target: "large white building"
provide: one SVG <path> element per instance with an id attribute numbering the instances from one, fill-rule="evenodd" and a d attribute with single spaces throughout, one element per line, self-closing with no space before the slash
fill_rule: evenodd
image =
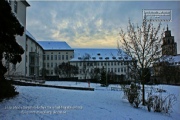
<path id="1" fill-rule="evenodd" d="M 93 48 L 85 49 L 87 48 L 82 49 L 82 48 L 80 49 L 74 49 L 74 56 L 70 61 L 71 64 L 75 66 L 78 66 L 79 70 L 79 74 L 77 75 L 78 79 L 93 79 L 93 75 L 94 69 L 99 68 L 100 70 L 104 69 L 107 73 L 111 75 L 122 76 L 128 77 L 128 72 L 130 72 L 129 65 L 131 64 L 132 60 L 132 58 L 127 55 L 124 51 L 115 49 L 97 49 Z"/>
<path id="2" fill-rule="evenodd" d="M 54 41 L 50 40 L 52 41 L 38 41 L 39 45 L 41 45 L 43 48 L 44 49 L 43 66 L 47 71 L 47 76 L 56 76 L 55 70 L 54 69 L 63 62 L 65 62 L 65 63 L 70 61 L 73 57 L 74 51 L 66 42 L 62 41 Z"/>
<path id="3" fill-rule="evenodd" d="M 92 71 L 96 68 L 103 69 L 108 72 L 107 73 L 128 78 L 128 72 L 130 72 L 130 66 L 133 61 L 131 57 L 126 54 L 123 50 L 113 49 L 109 49 L 103 48 L 105 49 L 95 48 L 71 48 L 66 42 L 62 41 L 55 41 L 51 40 L 45 41 L 37 41 L 27 30 L 26 33 L 26 76 L 32 76 L 36 75 L 36 77 L 42 76 L 41 71 L 43 67 L 47 72 L 48 73 L 46 75 L 50 77 L 55 76 L 62 76 L 55 72 L 55 68 L 64 62 L 65 63 L 69 62 L 70 64 L 78 67 L 78 73 L 75 77 L 79 79 L 92 79 Z M 85 63 L 86 64 L 86 68 L 84 68 Z"/>
<path id="4" fill-rule="evenodd" d="M 75 49 L 71 48 L 66 42 L 62 41 L 55 41 L 51 40 L 45 41 L 38 41 L 34 38 L 32 34 L 26 30 L 26 7 L 31 6 L 25 1 L 27 0 L 21 0 L 17 1 L 8 1 L 11 6 L 12 10 L 17 17 L 20 23 L 24 26 L 25 30 L 23 36 L 17 36 L 17 42 L 22 46 L 25 51 L 26 52 L 22 55 L 22 59 L 21 63 L 17 64 L 12 71 L 13 72 L 8 72 L 8 74 L 20 76 L 31 77 L 38 77 L 42 76 L 42 69 L 45 69 L 47 71 L 46 76 L 59 76 L 55 71 L 55 67 L 59 66 L 63 62 L 67 63 L 68 62 L 72 65 L 74 65 L 78 67 L 78 73 L 75 77 L 79 79 L 92 79 L 92 71 L 96 68 L 102 69 L 102 68 L 109 73 L 114 74 L 118 76 L 122 75 L 128 78 L 129 66 L 131 65 L 132 59 L 132 58 L 127 55 L 124 51 L 115 49 L 97 49 L 91 48 L 85 49 L 87 48 Z M 84 72 L 84 66 L 86 63 L 86 72 Z"/>

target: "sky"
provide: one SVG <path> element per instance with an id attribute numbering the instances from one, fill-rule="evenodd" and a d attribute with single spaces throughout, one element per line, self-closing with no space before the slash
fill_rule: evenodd
<path id="1" fill-rule="evenodd" d="M 27 0 L 30 5 L 27 9 L 27 24 L 26 22 L 27 30 L 38 40 L 48 40 L 65 41 L 73 48 L 117 48 L 117 42 L 120 38 L 119 33 L 120 29 L 126 30 L 128 23 L 129 18 L 132 23 L 140 25 L 142 24 L 143 14 L 142 10 L 147 9 L 162 10 L 160 9 L 168 10 L 172 10 L 172 22 L 162 22 L 161 28 L 167 27 L 167 23 L 171 32 L 172 36 L 174 36 L 178 46 L 178 52 L 180 55 L 180 34 L 179 30 L 180 26 L 180 1 L 158 1 L 160 2 L 154 1 L 121 1 L 117 0 L 111 1 L 103 1 L 105 0 L 97 1 L 90 0 L 88 1 L 84 0 L 78 1 L 67 1 L 57 0 L 53 1 L 49 0 L 50 1 L 40 0 Z M 158 22 L 154 22 L 155 26 Z"/>

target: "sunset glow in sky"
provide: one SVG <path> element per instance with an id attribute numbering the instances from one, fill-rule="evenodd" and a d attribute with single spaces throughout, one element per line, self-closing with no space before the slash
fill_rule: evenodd
<path id="1" fill-rule="evenodd" d="M 172 22 L 162 22 L 162 28 L 168 25 L 178 45 L 178 53 L 180 53 L 180 30 L 179 32 L 180 24 L 180 1 L 162 1 L 158 2 L 152 1 L 154 2 L 146 1 L 112 1 L 69 1 L 68 2 L 62 1 L 45 1 L 43 0 L 39 1 L 31 0 L 27 0 L 31 6 L 27 10 L 27 30 L 38 40 L 53 40 L 66 41 L 71 47 L 86 48 L 84 47 L 91 48 L 117 48 L 117 40 L 120 40 L 119 34 L 120 28 L 126 30 L 128 23 L 129 18 L 135 24 L 142 25 L 142 9 L 172 9 Z"/>

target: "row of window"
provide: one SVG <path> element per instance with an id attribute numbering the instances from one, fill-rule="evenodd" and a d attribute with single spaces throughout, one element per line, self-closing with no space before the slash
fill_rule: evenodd
<path id="1" fill-rule="evenodd" d="M 69 57 L 68 55 L 44 55 L 43 59 L 46 60 L 70 60 L 68 59 L 73 57 L 71 56 Z"/>
<path id="2" fill-rule="evenodd" d="M 75 66 L 85 66 L 83 65 L 90 66 L 107 66 L 120 65 L 129 65 L 129 62 L 80 62 L 75 64 L 77 65 Z"/>
<path id="3" fill-rule="evenodd" d="M 116 73 L 126 73 L 127 72 L 127 68 L 108 68 L 108 72 L 111 73 L 109 72 Z M 54 71 L 55 70 L 47 70 L 47 74 L 49 74 L 53 75 Z M 79 74 L 83 74 L 84 73 L 82 69 L 80 69 L 79 72 Z M 88 73 L 92 72 L 92 69 L 88 69 L 87 71 Z"/>
<path id="4" fill-rule="evenodd" d="M 58 54 L 61 54 L 61 52 L 58 52 Z M 51 52 L 52 55 L 54 52 Z M 65 53 L 68 54 L 68 52 Z M 56 54 L 57 54 L 57 53 L 56 52 Z"/>
<path id="5" fill-rule="evenodd" d="M 120 73 L 124 73 L 122 72 L 126 73 L 127 72 L 127 68 L 125 67 L 123 68 L 109 68 L 107 69 L 108 73 L 112 72 L 113 73 L 118 73 L 116 72 Z M 86 72 L 89 73 L 93 73 L 93 70 L 91 69 L 87 69 Z M 81 69 L 79 69 L 79 73 L 82 74 L 85 72 Z"/>
<path id="6" fill-rule="evenodd" d="M 45 63 L 44 66 L 46 68 L 53 68 L 58 66 L 58 64 L 56 63 Z"/>

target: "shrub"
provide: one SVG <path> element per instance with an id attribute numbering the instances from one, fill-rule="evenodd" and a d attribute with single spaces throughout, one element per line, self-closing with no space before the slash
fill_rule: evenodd
<path id="1" fill-rule="evenodd" d="M 10 83 L 11 82 L 7 80 L 3 80 L 1 81 L 0 82 L 0 89 L 1 87 L 0 94 L 0 98 L 1 102 L 4 98 L 8 98 L 13 97 L 18 94 L 19 94 L 16 90 L 16 88 Z"/>
<path id="2" fill-rule="evenodd" d="M 124 95 L 123 98 L 128 99 L 129 103 L 133 105 L 134 107 L 138 108 L 140 103 L 141 103 L 141 94 L 140 87 L 137 85 L 133 83 L 131 83 L 130 87 L 128 87 L 124 85 L 121 86 L 122 90 L 124 91 Z"/>
<path id="3" fill-rule="evenodd" d="M 177 99 L 175 95 L 174 94 L 170 94 L 166 96 L 162 96 L 162 94 L 158 95 L 153 95 L 151 94 L 153 93 L 149 94 L 146 102 L 149 113 L 151 110 L 151 109 L 155 112 L 157 112 L 170 113 L 173 105 L 174 103 Z"/>

